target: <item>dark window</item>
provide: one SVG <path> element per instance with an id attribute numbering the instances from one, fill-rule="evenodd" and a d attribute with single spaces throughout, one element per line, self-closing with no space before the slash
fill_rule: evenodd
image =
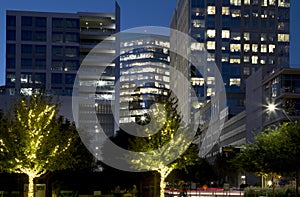
<path id="1" fill-rule="evenodd" d="M 6 68 L 15 68 L 16 63 L 15 58 L 7 58 L 6 61 Z"/>
<path id="2" fill-rule="evenodd" d="M 52 56 L 59 56 L 59 57 L 63 56 L 63 47 L 61 46 L 53 46 L 52 49 Z"/>
<path id="3" fill-rule="evenodd" d="M 32 39 L 32 31 L 27 30 L 23 30 L 21 33 L 21 39 L 24 41 L 31 41 Z"/>
<path id="4" fill-rule="evenodd" d="M 78 68 L 78 61 L 71 61 L 69 60 L 65 62 L 65 69 L 68 70 L 77 70 Z"/>
<path id="5" fill-rule="evenodd" d="M 65 90 L 65 94 L 63 95 L 66 95 L 71 96 L 73 91 L 73 89 L 71 88 L 66 88 Z"/>
<path id="6" fill-rule="evenodd" d="M 55 73 L 51 75 L 51 83 L 54 84 L 62 84 L 62 74 L 56 73 Z"/>
<path id="7" fill-rule="evenodd" d="M 52 35 L 52 42 L 61 43 L 63 43 L 63 32 L 53 32 Z"/>
<path id="8" fill-rule="evenodd" d="M 6 25 L 10 27 L 15 27 L 16 25 L 16 17 L 14 16 L 9 16 L 9 14 L 6 18 Z"/>
<path id="9" fill-rule="evenodd" d="M 46 67 L 46 59 L 36 59 L 35 62 L 35 68 L 38 69 L 45 69 Z"/>
<path id="10" fill-rule="evenodd" d="M 36 17 L 35 20 L 36 20 L 35 23 L 36 27 L 46 27 L 47 25 L 46 17 Z"/>
<path id="11" fill-rule="evenodd" d="M 258 27 L 258 21 L 254 20 L 252 23 L 252 27 L 253 29 L 257 29 Z"/>
<path id="12" fill-rule="evenodd" d="M 64 24 L 63 23 L 63 19 L 61 18 L 53 18 L 52 21 L 52 27 L 55 28 L 63 28 Z"/>
<path id="13" fill-rule="evenodd" d="M 78 47 L 66 47 L 65 50 L 65 56 L 67 57 L 74 58 L 72 57 L 77 57 L 78 55 Z"/>
<path id="14" fill-rule="evenodd" d="M 6 51 L 7 55 L 15 55 L 16 53 L 16 45 L 14 44 L 7 44 L 6 47 Z"/>
<path id="15" fill-rule="evenodd" d="M 46 46 L 44 45 L 35 45 L 35 53 L 38 54 L 42 55 L 46 55 Z"/>
<path id="16" fill-rule="evenodd" d="M 16 31 L 14 30 L 7 30 L 6 35 L 6 39 L 9 40 L 16 40 Z"/>
<path id="17" fill-rule="evenodd" d="M 26 44 L 22 44 L 21 49 L 21 53 L 24 54 L 32 54 L 32 47 L 33 49 L 32 45 Z"/>
<path id="18" fill-rule="evenodd" d="M 75 78 L 76 75 L 74 74 L 66 74 L 65 77 L 65 84 L 74 84 Z"/>
<path id="19" fill-rule="evenodd" d="M 35 41 L 46 41 L 46 31 L 37 31 L 36 33 L 35 31 L 35 36 L 34 37 Z"/>
<path id="20" fill-rule="evenodd" d="M 79 27 L 79 21 L 76 19 L 66 19 L 66 26 L 67 28 L 71 28 L 78 29 Z"/>
<path id="21" fill-rule="evenodd" d="M 79 41 L 79 35 L 76 33 L 66 33 L 65 38 L 65 42 L 68 43 L 78 43 Z"/>
<path id="22" fill-rule="evenodd" d="M 59 70 L 59 71 L 63 70 L 63 61 L 59 60 L 53 60 L 52 62 L 51 69 L 54 70 Z"/>
<path id="23" fill-rule="evenodd" d="M 58 88 L 52 87 L 54 88 L 51 88 L 53 94 L 56 95 L 62 95 L 62 88 Z"/>
<path id="24" fill-rule="evenodd" d="M 28 16 L 22 16 L 21 20 L 21 24 L 24 28 L 26 26 L 31 27 L 32 25 L 32 17 Z"/>
<path id="25" fill-rule="evenodd" d="M 21 61 L 21 68 L 24 69 L 32 69 L 33 68 L 32 63 L 32 59 L 24 58 L 22 58 Z"/>

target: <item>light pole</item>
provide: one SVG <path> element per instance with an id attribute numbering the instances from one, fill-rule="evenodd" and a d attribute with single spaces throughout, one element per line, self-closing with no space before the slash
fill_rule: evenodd
<path id="1" fill-rule="evenodd" d="M 286 113 L 285 109 L 281 108 L 277 108 L 277 107 L 278 106 L 273 103 L 269 103 L 267 106 L 267 111 L 272 112 L 276 112 L 276 110 L 281 110 L 282 112 L 291 123 L 294 121 L 290 118 L 290 116 Z"/>

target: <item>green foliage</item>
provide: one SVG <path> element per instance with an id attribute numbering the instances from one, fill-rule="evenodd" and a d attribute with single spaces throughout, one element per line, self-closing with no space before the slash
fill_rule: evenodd
<path id="1" fill-rule="evenodd" d="M 193 165 L 198 162 L 200 162 L 200 158 L 198 156 L 198 147 L 195 145 L 186 144 L 185 140 L 184 132 L 190 132 L 187 128 L 182 122 L 180 116 L 177 112 L 177 99 L 169 98 L 165 101 L 158 101 L 159 105 L 152 109 L 151 122 L 152 126 L 147 128 L 146 133 L 149 129 L 153 134 L 153 130 L 155 130 L 154 134 L 147 137 L 135 137 L 129 141 L 129 148 L 134 151 L 139 152 L 145 152 L 149 153 L 149 151 L 158 150 L 158 156 L 154 155 L 148 157 L 146 162 L 134 160 L 133 162 L 136 166 L 137 163 L 141 169 L 147 169 L 147 164 L 151 163 L 153 169 L 159 171 L 161 170 L 162 166 L 171 170 L 176 169 L 184 169 L 188 166 Z M 157 158 L 159 157 L 165 159 L 171 158 L 177 151 L 173 152 L 171 148 L 161 148 L 170 142 L 171 140 L 174 146 L 178 151 L 184 153 L 178 156 L 178 158 L 167 166 L 162 165 L 162 162 L 152 158 Z"/>
<path id="2" fill-rule="evenodd" d="M 244 189 L 246 190 L 245 191 L 244 196 L 247 197 L 267 196 L 272 196 L 272 188 L 268 188 L 252 187 L 248 187 Z M 276 188 L 275 191 L 275 195 L 276 197 L 280 197 L 295 196 L 295 188 Z"/>
<path id="3" fill-rule="evenodd" d="M 232 162 L 235 163 L 242 169 L 246 171 L 256 173 L 260 175 L 281 174 L 285 173 L 292 174 L 296 173 L 300 170 L 300 166 L 298 165 L 300 162 L 300 124 L 296 122 L 294 123 L 284 123 L 274 129 L 268 129 L 262 132 L 255 137 L 255 143 L 250 144 L 246 145 L 244 151 L 239 154 Z"/>
<path id="4" fill-rule="evenodd" d="M 84 166 L 88 165 L 92 158 L 89 153 L 85 150 L 77 133 L 75 125 L 65 120 L 61 117 L 57 119 L 56 117 L 57 113 L 56 109 L 57 105 L 52 103 L 51 98 L 41 94 L 28 97 L 22 97 L 16 103 L 13 115 L 9 116 L 5 120 L 0 114 L 0 171 L 4 171 L 14 173 L 24 173 L 34 177 L 39 177 L 47 171 L 51 171 L 60 170 L 77 167 L 81 165 Z"/>

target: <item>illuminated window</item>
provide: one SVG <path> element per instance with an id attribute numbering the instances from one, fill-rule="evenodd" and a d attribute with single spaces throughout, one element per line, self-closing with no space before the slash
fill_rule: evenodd
<path id="1" fill-rule="evenodd" d="M 214 50 L 215 48 L 215 41 L 208 41 L 207 44 L 207 49 L 210 50 Z"/>
<path id="2" fill-rule="evenodd" d="M 222 38 L 230 38 L 230 30 L 222 30 Z"/>
<path id="3" fill-rule="evenodd" d="M 228 85 L 233 86 L 240 86 L 241 84 L 241 79 L 239 78 L 230 78 L 230 84 Z"/>
<path id="4" fill-rule="evenodd" d="M 222 42 L 222 46 L 221 49 L 224 50 L 230 51 L 229 50 L 229 42 Z"/>
<path id="5" fill-rule="evenodd" d="M 261 46 L 261 51 L 262 53 L 266 53 L 267 51 L 267 45 L 263 44 Z"/>
<path id="6" fill-rule="evenodd" d="M 252 52 L 258 52 L 258 44 L 252 44 Z"/>
<path id="7" fill-rule="evenodd" d="M 250 50 L 250 44 L 244 44 L 244 50 L 245 52 L 249 52 Z"/>
<path id="8" fill-rule="evenodd" d="M 261 13 L 261 18 L 267 18 L 268 17 L 267 10 L 262 10 Z"/>
<path id="9" fill-rule="evenodd" d="M 205 84 L 205 80 L 202 78 L 191 78 L 192 85 L 195 86 L 195 85 L 199 86 L 203 86 Z"/>
<path id="10" fill-rule="evenodd" d="M 234 18 L 242 16 L 241 15 L 241 10 L 231 10 L 231 16 Z"/>
<path id="11" fill-rule="evenodd" d="M 241 6 L 241 0 L 230 0 L 230 4 L 236 6 Z"/>
<path id="12" fill-rule="evenodd" d="M 274 57 L 269 57 L 269 59 L 268 63 L 270 64 L 274 64 L 275 62 Z"/>
<path id="13" fill-rule="evenodd" d="M 289 42 L 289 34 L 278 34 L 278 41 L 281 42 Z"/>
<path id="14" fill-rule="evenodd" d="M 260 11 L 256 10 L 252 10 L 252 14 L 254 17 L 258 17 L 259 14 L 257 13 Z"/>
<path id="15" fill-rule="evenodd" d="M 240 52 L 241 50 L 241 44 L 230 44 L 230 51 L 233 52 Z"/>
<path id="16" fill-rule="evenodd" d="M 290 0 L 278 0 L 278 6 L 281 7 L 290 7 Z"/>
<path id="17" fill-rule="evenodd" d="M 216 31 L 211 29 L 208 29 L 207 32 L 207 36 L 210 38 L 214 38 L 215 36 Z"/>
<path id="18" fill-rule="evenodd" d="M 248 67 L 244 67 L 243 70 L 243 74 L 246 75 L 250 75 L 250 68 Z"/>
<path id="19" fill-rule="evenodd" d="M 258 62 L 258 56 L 253 56 L 251 57 L 252 61 L 252 64 L 257 64 Z"/>
<path id="20" fill-rule="evenodd" d="M 232 32 L 231 35 L 231 39 L 234 40 L 240 40 L 241 38 L 240 33 L 238 32 Z"/>
<path id="21" fill-rule="evenodd" d="M 207 61 L 215 61 L 215 54 L 212 53 L 208 53 L 207 57 Z"/>
<path id="22" fill-rule="evenodd" d="M 250 0 L 244 0 L 244 4 L 246 5 L 250 5 L 251 4 Z"/>
<path id="23" fill-rule="evenodd" d="M 267 41 L 267 35 L 264 33 L 262 33 L 261 36 L 261 41 Z"/>
<path id="24" fill-rule="evenodd" d="M 224 62 L 228 62 L 229 61 L 229 57 L 224 55 L 224 57 L 222 54 L 222 58 L 221 61 Z"/>
<path id="25" fill-rule="evenodd" d="M 249 32 L 245 32 L 244 35 L 244 39 L 245 41 L 249 41 L 250 39 L 250 33 Z"/>
<path id="26" fill-rule="evenodd" d="M 216 11 L 215 8 L 215 6 L 207 6 L 207 11 L 208 15 L 214 15 Z"/>
<path id="27" fill-rule="evenodd" d="M 268 4 L 268 0 L 261 0 L 261 5 L 263 6 L 267 6 Z"/>
<path id="28" fill-rule="evenodd" d="M 248 56 L 244 56 L 244 62 L 248 63 L 249 61 L 250 63 L 250 57 Z"/>
<path id="29" fill-rule="evenodd" d="M 283 22 L 278 22 L 278 30 L 284 30 L 285 26 L 285 23 Z"/>
<path id="30" fill-rule="evenodd" d="M 205 21 L 203 20 L 194 20 L 192 21 L 193 27 L 198 28 L 206 26 L 205 25 Z"/>
<path id="31" fill-rule="evenodd" d="M 20 78 L 21 83 L 33 83 L 32 76 L 31 72 L 30 74 L 28 73 L 24 74 L 26 73 L 21 73 L 21 80 Z"/>
<path id="32" fill-rule="evenodd" d="M 230 8 L 228 7 L 222 7 L 222 15 L 230 15 Z"/>
<path id="33" fill-rule="evenodd" d="M 275 5 L 276 3 L 275 4 L 276 0 L 269 0 L 269 5 Z"/>
<path id="34" fill-rule="evenodd" d="M 270 44 L 269 47 L 269 53 L 274 53 L 275 51 L 275 45 L 274 44 Z"/>
<path id="35" fill-rule="evenodd" d="M 241 62 L 239 58 L 230 58 L 230 64 L 240 64 L 240 62 Z"/>
<path id="36" fill-rule="evenodd" d="M 266 56 L 262 56 L 260 60 L 261 65 L 262 64 L 266 64 L 267 60 L 267 57 Z"/>

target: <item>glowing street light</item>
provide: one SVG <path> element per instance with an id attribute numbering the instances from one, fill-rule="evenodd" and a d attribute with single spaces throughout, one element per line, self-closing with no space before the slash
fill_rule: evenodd
<path id="1" fill-rule="evenodd" d="M 269 105 L 268 103 L 267 109 L 269 112 L 273 112 L 277 109 L 275 104 L 271 103 Z"/>

